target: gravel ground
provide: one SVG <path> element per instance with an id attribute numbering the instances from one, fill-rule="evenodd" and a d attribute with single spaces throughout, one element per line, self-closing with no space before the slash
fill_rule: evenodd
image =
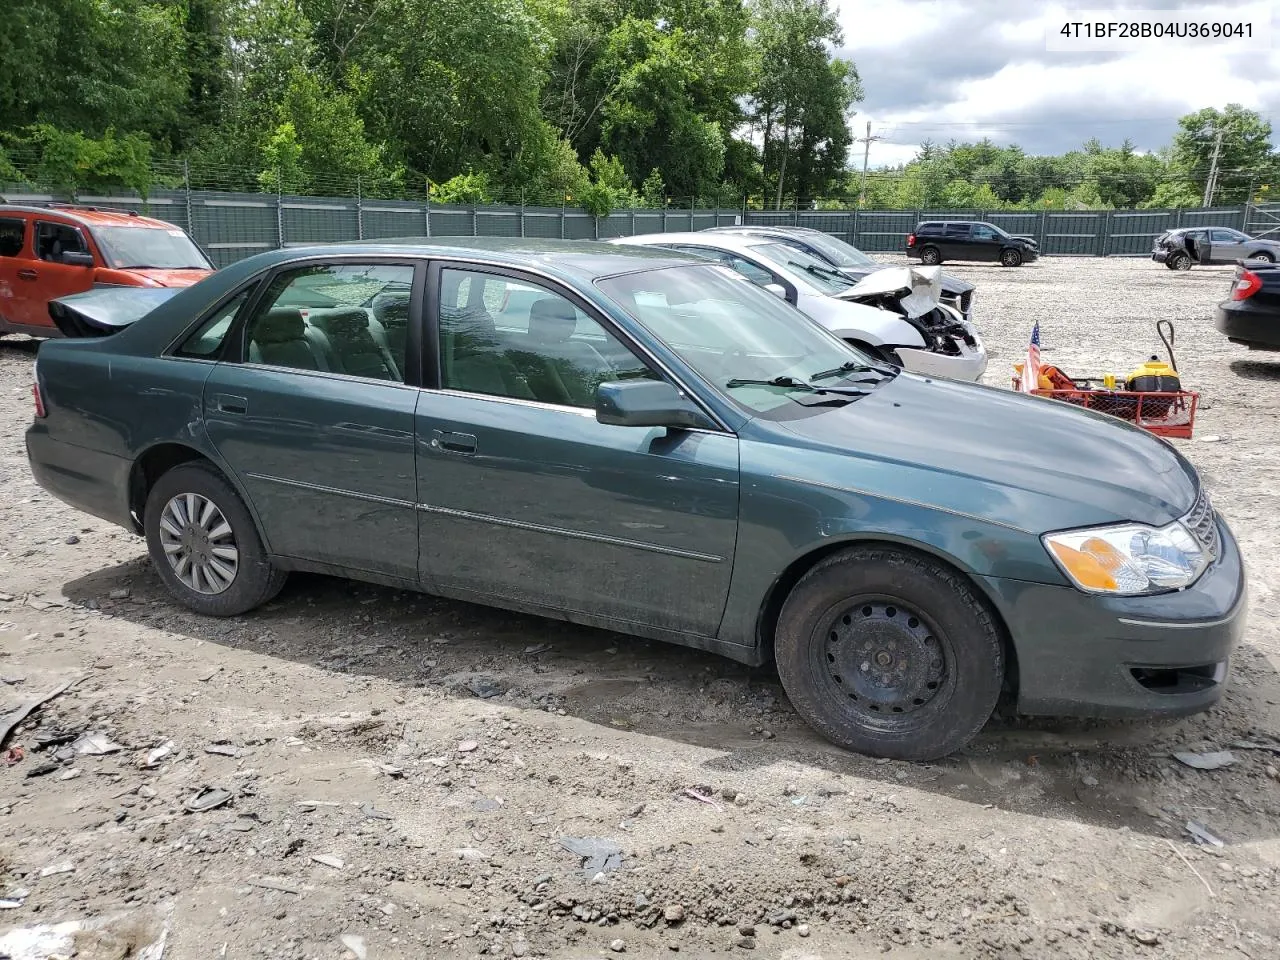
<path id="1" fill-rule="evenodd" d="M 1229 268 L 1173 274 L 1144 260 L 1051 259 L 1016 270 L 967 265 L 947 269 L 978 284 L 977 316 L 993 354 L 987 380 L 1004 386 L 1038 319 L 1045 358 L 1077 374 L 1122 373 L 1160 348 L 1153 322 L 1174 320 L 1181 375 L 1204 396 L 1194 441 L 1181 441 L 1237 533 L 1250 566 L 1251 622 L 1224 702 L 1208 714 L 1168 724 L 993 721 L 966 753 L 927 766 L 875 761 L 841 752 L 815 737 L 792 712 L 775 676 L 699 653 L 548 621 L 320 577 L 297 576 L 267 609 L 225 622 L 197 617 L 172 604 L 148 566 L 141 540 L 52 500 L 32 483 L 23 451 L 34 344 L 6 339 L 0 354 L 0 712 L 79 677 L 17 731 L 25 758 L 0 771 L 0 956 L 120 958 L 157 943 L 174 958 L 343 958 L 738 954 L 805 960 L 882 954 L 892 958 L 1276 957 L 1280 952 L 1280 755 L 1237 747 L 1226 769 L 1192 770 L 1171 759 L 1171 751 L 1225 749 L 1242 738 L 1280 740 L 1280 634 L 1277 630 L 1280 366 L 1229 344 L 1211 328 L 1211 308 L 1229 289 Z M 41 741 L 85 732 L 110 738 L 103 756 Z M 207 786 L 227 791 L 226 803 L 200 813 L 183 808 Z M 560 845 L 562 837 L 601 839 L 594 864 Z M 1224 846 L 1192 844 L 1186 821 L 1202 823 Z"/>

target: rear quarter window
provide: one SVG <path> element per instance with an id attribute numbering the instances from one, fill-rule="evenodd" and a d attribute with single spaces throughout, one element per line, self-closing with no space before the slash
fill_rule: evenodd
<path id="1" fill-rule="evenodd" d="M 17 257 L 21 252 L 24 245 L 26 222 L 24 218 L 0 218 L 0 257 Z"/>

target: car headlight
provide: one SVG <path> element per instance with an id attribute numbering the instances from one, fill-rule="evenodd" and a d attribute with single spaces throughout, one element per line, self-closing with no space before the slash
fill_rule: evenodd
<path id="1" fill-rule="evenodd" d="M 1048 534 L 1041 537 L 1046 549 L 1076 586 L 1089 594 L 1139 595 L 1179 589 L 1194 583 L 1208 564 L 1208 556 L 1183 523 L 1176 521 L 1164 527 L 1156 528 L 1141 524 L 1128 524 Z"/>

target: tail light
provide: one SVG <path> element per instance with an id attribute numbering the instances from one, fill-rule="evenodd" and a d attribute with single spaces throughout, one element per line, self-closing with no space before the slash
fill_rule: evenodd
<path id="1" fill-rule="evenodd" d="M 914 246 L 916 241 L 916 236 L 913 234 L 909 234 L 907 237 L 906 243 L 908 247 Z"/>
<path id="2" fill-rule="evenodd" d="M 1245 300 L 1257 292 L 1262 286 L 1262 279 L 1255 273 L 1246 269 L 1241 269 L 1232 290 L 1231 299 L 1237 301 Z"/>
<path id="3" fill-rule="evenodd" d="M 47 413 L 39 385 L 38 368 L 38 364 L 34 364 L 33 369 L 32 394 L 34 405 L 34 414 L 36 418 L 41 419 L 46 417 Z"/>

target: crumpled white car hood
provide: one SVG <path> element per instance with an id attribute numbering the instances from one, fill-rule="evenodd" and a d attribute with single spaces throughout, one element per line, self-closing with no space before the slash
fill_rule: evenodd
<path id="1" fill-rule="evenodd" d="M 878 270 L 868 275 L 852 287 L 836 296 L 840 299 L 863 302 L 885 295 L 894 295 L 909 317 L 914 318 L 929 312 L 938 306 L 942 294 L 941 285 L 942 268 L 938 266 L 892 267 Z"/>

